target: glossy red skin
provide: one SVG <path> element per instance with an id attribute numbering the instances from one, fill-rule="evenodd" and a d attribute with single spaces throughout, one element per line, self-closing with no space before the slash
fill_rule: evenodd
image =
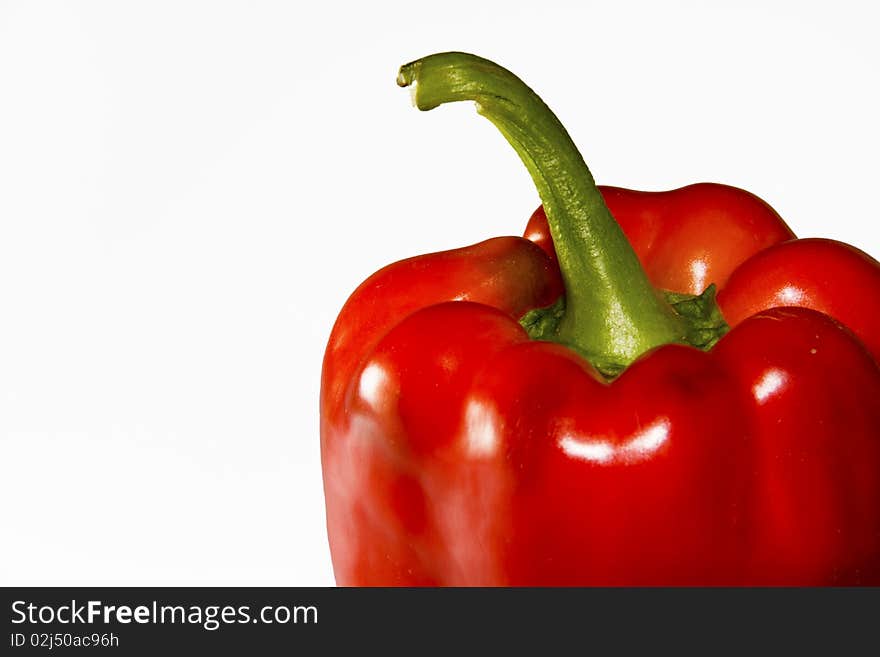
<path id="1" fill-rule="evenodd" d="M 775 245 L 756 254 L 739 266 L 719 293 L 718 300 L 728 322 L 734 325 L 756 312 L 775 306 L 796 306 L 813 308 L 836 318 L 859 336 L 878 361 L 880 361 L 880 305 L 877 292 L 880 288 L 880 266 L 873 258 L 856 248 L 833 240 L 812 238 L 789 241 Z"/>
<path id="2" fill-rule="evenodd" d="M 772 209 L 762 218 L 733 207 L 726 221 L 740 224 L 720 230 L 717 211 L 706 220 L 707 187 L 701 184 L 689 217 L 674 216 L 675 225 L 717 224 L 702 240 L 683 240 L 677 261 L 673 242 L 638 235 L 638 220 L 611 207 L 652 276 L 687 287 L 693 253 L 730 285 L 721 289 L 722 308 L 735 328 L 709 353 L 676 344 L 647 353 L 609 385 L 580 357 L 562 346 L 529 340 L 516 321 L 527 309 L 549 304 L 560 292 L 560 278 L 549 254 L 518 238 L 499 238 L 465 249 L 401 261 L 373 275 L 351 296 L 335 325 L 324 361 L 321 400 L 322 453 L 329 538 L 339 585 L 533 585 L 880 584 L 880 368 L 869 350 L 879 337 L 875 322 L 836 303 L 829 271 L 858 286 L 864 298 L 878 298 L 880 265 L 845 245 L 826 243 L 834 266 L 804 258 L 760 257 L 760 251 L 791 237 Z M 775 308 L 779 290 L 794 283 L 809 290 L 824 289 L 801 296 L 807 308 Z M 821 311 L 839 307 L 856 326 L 846 327 Z M 663 236 L 656 214 L 642 212 L 649 232 Z M 533 219 L 526 234 L 541 246 L 540 222 Z M 730 266 L 731 243 L 744 267 Z M 687 209 L 686 194 L 676 189 L 678 207 Z M 678 270 L 660 273 L 665 261 Z M 647 198 L 656 209 L 659 192 Z"/>
<path id="3" fill-rule="evenodd" d="M 749 257 L 771 245 L 794 238 L 794 234 L 771 206 L 750 192 L 730 186 L 713 183 L 698 183 L 670 191 L 646 192 L 607 186 L 598 186 L 607 206 L 620 225 L 637 254 L 650 279 L 658 288 L 699 295 L 711 282 L 722 288 L 734 269 Z M 539 207 L 531 218 L 525 234 L 545 249 L 555 262 L 555 257 L 543 209 Z"/>

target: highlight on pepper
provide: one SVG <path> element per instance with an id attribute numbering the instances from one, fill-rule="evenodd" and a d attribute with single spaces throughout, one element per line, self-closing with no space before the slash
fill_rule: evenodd
<path id="1" fill-rule="evenodd" d="M 351 294 L 332 329 L 323 363 L 320 400 L 321 448 L 328 531 L 335 575 L 339 585 L 567 586 L 572 585 L 880 585 L 880 304 L 863 302 L 880 297 L 880 263 L 856 247 L 827 239 L 799 239 L 770 205 L 749 192 L 722 184 L 700 183 L 661 193 L 596 185 L 584 159 L 555 115 L 522 80 L 490 60 L 454 51 L 429 56 L 401 67 L 397 84 L 411 89 L 418 110 L 466 100 L 499 129 L 528 169 L 542 202 L 528 221 L 523 237 L 496 237 L 472 246 L 401 260 L 371 275 Z"/>

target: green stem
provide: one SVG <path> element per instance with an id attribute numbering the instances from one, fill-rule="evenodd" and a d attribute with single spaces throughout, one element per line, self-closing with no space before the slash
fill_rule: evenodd
<path id="1" fill-rule="evenodd" d="M 470 54 L 453 52 L 429 56 L 401 67 L 397 84 L 412 87 L 414 103 L 421 110 L 430 110 L 444 103 L 467 100 L 476 102 L 478 111 L 497 127 L 520 156 L 536 186 L 545 209 L 566 290 L 565 311 L 558 325 L 556 339 L 577 349 L 603 372 L 616 373 L 651 348 L 671 342 L 686 342 L 688 328 L 660 293 L 653 287 L 624 234 L 607 207 L 584 160 L 561 123 L 543 101 L 520 79 L 495 63 Z"/>

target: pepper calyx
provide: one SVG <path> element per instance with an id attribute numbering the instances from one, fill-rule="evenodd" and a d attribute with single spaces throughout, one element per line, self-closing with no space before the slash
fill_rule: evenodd
<path id="1" fill-rule="evenodd" d="M 716 300 L 717 290 L 715 284 L 710 284 L 701 294 L 695 295 L 663 290 L 663 295 L 676 314 L 681 319 L 686 331 L 681 342 L 704 351 L 710 351 L 730 329 L 721 312 Z M 520 324 L 532 340 L 562 343 L 580 353 L 577 345 L 566 342 L 559 337 L 559 325 L 565 313 L 565 295 L 561 295 L 552 305 L 530 310 L 519 319 Z M 628 363 L 594 360 L 592 365 L 607 379 L 613 379 L 625 369 Z"/>

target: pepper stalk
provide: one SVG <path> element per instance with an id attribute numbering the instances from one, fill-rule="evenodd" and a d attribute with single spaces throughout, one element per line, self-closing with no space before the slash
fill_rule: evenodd
<path id="1" fill-rule="evenodd" d="M 428 56 L 400 67 L 397 83 L 403 87 L 411 87 L 416 108 L 427 111 L 449 102 L 474 101 L 478 111 L 496 126 L 519 155 L 534 181 L 546 214 L 566 291 L 564 305 L 550 312 L 552 331 L 542 327 L 541 337 L 566 344 L 584 355 L 600 372 L 613 377 L 646 351 L 664 344 L 680 343 L 703 347 L 711 346 L 726 328 L 714 301 L 714 287 L 699 297 L 669 299 L 651 284 L 627 238 L 607 207 L 584 160 L 562 124 L 544 102 L 517 76 L 491 61 L 467 53 L 451 52 Z"/>

